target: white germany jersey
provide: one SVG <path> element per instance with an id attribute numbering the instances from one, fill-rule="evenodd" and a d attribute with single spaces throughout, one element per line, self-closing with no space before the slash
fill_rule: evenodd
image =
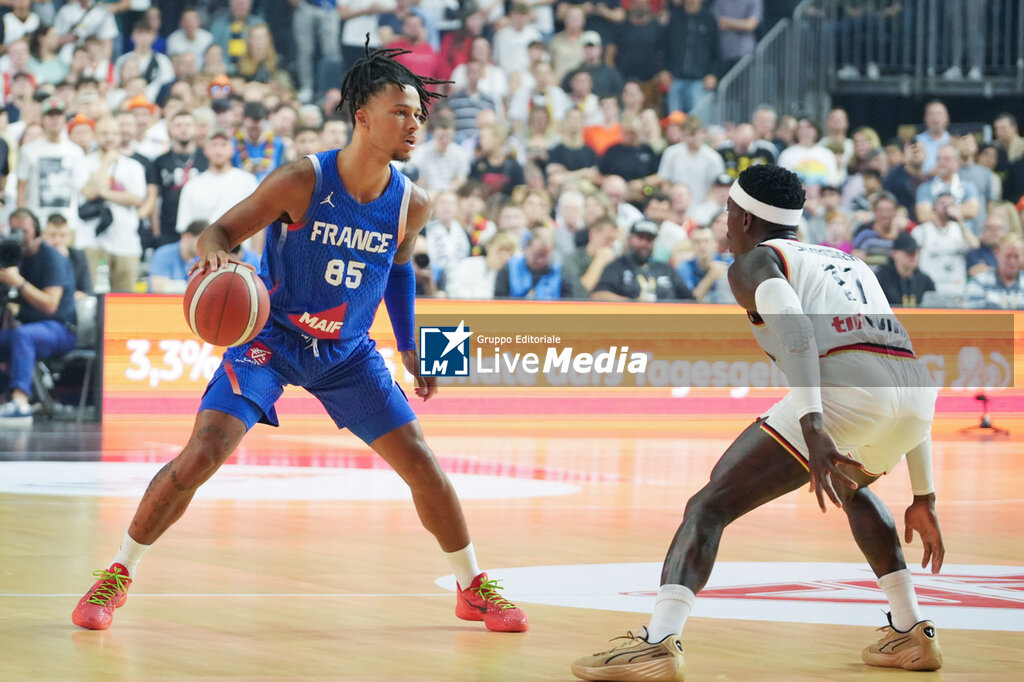
<path id="1" fill-rule="evenodd" d="M 762 243 L 759 248 L 773 248 L 781 258 L 783 271 L 798 297 L 804 312 L 812 322 L 816 342 L 820 357 L 842 352 L 860 350 L 901 357 L 913 357 L 913 348 L 906 332 L 895 316 L 873 272 L 862 260 L 836 249 L 785 239 L 772 239 Z M 754 334 L 762 349 L 777 358 L 778 343 L 758 316 L 750 315 Z"/>

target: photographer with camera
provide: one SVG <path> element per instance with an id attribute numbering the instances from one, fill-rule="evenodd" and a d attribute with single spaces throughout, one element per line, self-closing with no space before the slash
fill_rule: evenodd
<path id="1" fill-rule="evenodd" d="M 32 412 L 29 403 L 32 387 L 32 377 L 37 358 L 45 358 L 68 352 L 76 346 L 74 291 L 74 277 L 70 261 L 40 239 L 38 219 L 27 209 L 18 209 L 10 215 L 8 229 L 0 225 L 0 301 L 19 304 L 15 319 L 0 329 L 0 354 L 9 359 L 10 400 L 0 406 L 0 426 L 32 424 Z"/>

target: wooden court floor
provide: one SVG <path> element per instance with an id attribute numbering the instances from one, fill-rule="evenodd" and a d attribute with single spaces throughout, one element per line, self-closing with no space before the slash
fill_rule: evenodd
<path id="1" fill-rule="evenodd" d="M 461 420 L 437 418 L 423 422 L 428 441 L 469 494 L 463 502 L 483 568 L 508 568 L 508 595 L 527 609 L 532 627 L 526 634 L 497 634 L 453 617 L 454 594 L 434 582 L 450 572 L 434 541 L 420 526 L 410 500 L 397 498 L 389 475 L 351 435 L 338 434 L 323 421 L 291 421 L 278 431 L 259 426 L 243 445 L 215 495 L 199 499 L 145 557 L 127 603 L 108 632 L 89 632 L 72 626 L 69 612 L 92 581 L 90 572 L 109 563 L 149 475 L 174 454 L 189 426 L 185 421 L 107 423 L 102 433 L 68 434 L 44 442 L 38 434 L 6 435 L 0 482 L 0 680 L 338 679 L 343 680 L 569 680 L 572 659 L 605 648 L 608 639 L 646 623 L 645 609 L 616 608 L 628 587 L 602 585 L 593 565 L 641 564 L 652 581 L 637 581 L 637 591 L 658 589 L 650 564 L 660 564 L 687 500 L 745 420 Z M 957 419 L 938 427 L 935 464 L 940 517 L 956 589 L 974 590 L 962 609 L 947 605 L 936 619 L 947 665 L 937 674 L 872 669 L 861 664 L 859 650 L 876 637 L 870 624 L 849 624 L 839 609 L 882 625 L 881 603 L 842 603 L 857 580 L 828 583 L 839 599 L 808 605 L 784 598 L 757 602 L 770 619 L 745 617 L 752 603 L 700 599 L 684 634 L 690 680 L 1024 680 L 1024 421 L 1004 424 L 1014 431 L 1008 440 L 959 436 Z M 863 562 L 840 512 L 819 513 L 805 490 L 763 507 L 726 530 L 718 560 L 739 570 L 741 583 L 758 583 L 778 561 L 806 572 L 792 579 L 806 589 L 816 568 Z M 902 526 L 902 512 L 911 495 L 903 466 L 875 486 Z M 325 475 L 319 467 L 342 468 L 347 494 L 332 500 L 331 481 L 303 500 L 300 493 Z M 907 549 L 908 563 L 921 561 L 918 541 Z M 609 569 L 628 583 L 630 565 Z"/>

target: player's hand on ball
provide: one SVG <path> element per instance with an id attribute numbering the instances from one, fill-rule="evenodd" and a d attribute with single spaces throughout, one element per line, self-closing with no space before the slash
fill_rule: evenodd
<path id="1" fill-rule="evenodd" d="M 226 251 L 222 250 L 218 250 L 200 256 L 190 269 L 187 276 L 191 277 L 194 274 L 199 273 L 203 274 L 234 264 L 241 265 L 255 271 L 255 268 L 238 257 L 233 255 Z"/>
<path id="2" fill-rule="evenodd" d="M 415 394 L 425 401 L 434 396 L 438 392 L 436 377 L 423 377 L 419 375 L 419 356 L 417 350 L 400 351 L 404 367 L 413 377 L 416 383 Z"/>
<path id="3" fill-rule="evenodd" d="M 920 535 L 924 548 L 924 552 L 921 567 L 926 568 L 930 560 L 932 565 L 931 572 L 936 575 L 940 572 L 944 557 L 944 546 L 934 506 L 934 492 L 927 495 L 915 496 L 914 501 L 907 509 L 905 513 L 905 540 L 907 544 L 912 543 L 914 530 Z"/>

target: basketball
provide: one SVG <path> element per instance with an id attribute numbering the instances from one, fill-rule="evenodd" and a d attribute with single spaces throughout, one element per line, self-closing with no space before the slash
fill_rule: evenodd
<path id="1" fill-rule="evenodd" d="M 186 321 L 192 331 L 206 342 L 219 346 L 235 346 L 249 342 L 263 329 L 269 317 L 270 305 L 268 292 L 261 279 L 249 267 L 233 264 L 228 267 L 193 277 L 189 283 L 184 296 L 183 305 Z"/>

